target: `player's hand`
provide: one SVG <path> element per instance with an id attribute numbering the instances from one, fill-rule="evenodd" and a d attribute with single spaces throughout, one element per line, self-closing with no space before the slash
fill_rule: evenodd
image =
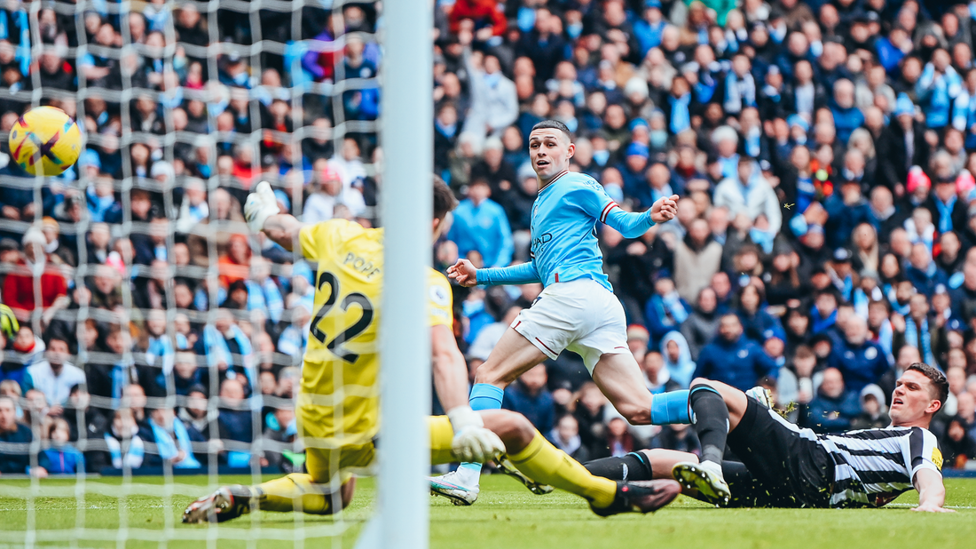
<path id="1" fill-rule="evenodd" d="M 466 259 L 458 259 L 457 263 L 446 270 L 449 277 L 457 281 L 461 286 L 470 287 L 477 285 L 476 269 L 472 263 Z"/>
<path id="2" fill-rule="evenodd" d="M 674 218 L 677 212 L 677 202 L 679 199 L 679 195 L 672 195 L 672 196 L 659 199 L 652 206 L 650 212 L 651 219 L 656 223 L 663 223 L 669 221 Z"/>
<path id="3" fill-rule="evenodd" d="M 263 181 L 257 185 L 254 192 L 248 195 L 244 209 L 244 213 L 249 229 L 254 233 L 258 233 L 262 231 L 265 221 L 273 215 L 280 213 L 276 198 L 272 189 L 269 183 Z"/>
<path id="4" fill-rule="evenodd" d="M 911 509 L 912 511 L 921 512 L 949 513 L 953 513 L 957 512 L 953 509 L 948 509 L 935 504 L 921 504 Z"/>
<path id="5" fill-rule="evenodd" d="M 493 432 L 485 428 L 481 416 L 468 406 L 459 406 L 447 412 L 455 433 L 452 442 L 452 449 L 455 456 L 463 461 L 484 463 L 493 459 L 505 451 L 504 445 L 499 437 Z"/>

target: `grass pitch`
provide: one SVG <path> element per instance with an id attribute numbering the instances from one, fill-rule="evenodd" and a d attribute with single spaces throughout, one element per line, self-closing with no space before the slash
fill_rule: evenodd
<path id="1" fill-rule="evenodd" d="M 561 492 L 536 497 L 506 476 L 483 477 L 481 497 L 474 507 L 459 508 L 440 498 L 431 499 L 431 548 L 547 549 L 653 547 L 691 548 L 696 547 L 775 549 L 786 547 L 844 548 L 859 547 L 908 548 L 969 546 L 976 536 L 976 480 L 947 479 L 949 503 L 958 513 L 935 515 L 908 511 L 918 496 L 911 491 L 883 510 L 824 510 L 714 509 L 684 497 L 655 515 L 627 515 L 603 519 L 594 516 L 580 498 Z M 170 548 L 225 547 L 258 548 L 291 547 L 305 532 L 304 547 L 353 547 L 356 535 L 370 515 L 376 487 L 370 479 L 360 479 L 354 504 L 338 519 L 262 512 L 214 527 L 181 525 L 179 520 L 184 506 L 208 489 L 206 477 L 176 477 L 167 499 L 163 479 L 136 477 L 127 493 L 121 479 L 106 478 L 87 481 L 82 506 L 74 495 L 78 487 L 72 479 L 40 481 L 41 495 L 33 500 L 33 513 L 24 497 L 30 489 L 30 480 L 0 480 L 0 547 L 61 547 Z M 222 483 L 249 482 L 250 477 L 223 477 Z M 138 495 L 138 491 L 155 491 L 157 496 Z"/>

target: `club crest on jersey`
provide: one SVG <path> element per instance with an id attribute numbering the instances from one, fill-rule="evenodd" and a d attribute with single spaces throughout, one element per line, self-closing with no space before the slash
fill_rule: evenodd
<path id="1" fill-rule="evenodd" d="M 873 347 L 869 347 L 869 348 L 865 350 L 865 358 L 869 360 L 873 360 L 874 359 L 878 356 L 878 352 L 876 348 Z"/>
<path id="2" fill-rule="evenodd" d="M 741 349 L 738 353 L 738 357 L 742 359 L 744 359 L 748 357 L 749 351 L 746 349 Z"/>

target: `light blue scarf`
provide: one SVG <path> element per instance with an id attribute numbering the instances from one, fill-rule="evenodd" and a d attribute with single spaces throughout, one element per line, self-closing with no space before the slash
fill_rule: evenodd
<path id="1" fill-rule="evenodd" d="M 957 199 L 956 195 L 952 195 L 947 203 L 943 203 L 938 197 L 934 197 L 934 202 L 939 213 L 939 232 L 944 233 L 953 230 L 953 224 L 951 214 Z"/>
<path id="2" fill-rule="evenodd" d="M 668 100 L 671 106 L 671 114 L 670 129 L 673 134 L 677 134 L 690 127 L 690 115 L 689 106 L 691 99 L 691 94 L 687 93 L 678 98 L 669 95 Z"/>
<path id="3" fill-rule="evenodd" d="M 200 468 L 201 464 L 196 459 L 193 455 L 191 442 L 185 427 L 180 419 L 174 417 L 173 424 L 173 433 L 176 437 L 175 441 L 170 433 L 152 421 L 149 422 L 155 439 L 159 456 L 164 460 L 173 460 L 178 454 L 181 448 L 186 454 L 186 458 L 172 466 L 176 468 Z"/>
<path id="4" fill-rule="evenodd" d="M 905 338 L 908 345 L 918 348 L 919 342 L 919 335 L 921 332 L 921 354 L 926 364 L 932 365 L 936 364 L 932 351 L 931 336 L 927 320 L 924 318 L 919 328 L 910 316 L 906 316 L 906 325 Z"/>

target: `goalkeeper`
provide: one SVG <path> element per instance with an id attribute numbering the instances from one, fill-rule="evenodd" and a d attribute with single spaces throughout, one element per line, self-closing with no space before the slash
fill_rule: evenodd
<path id="1" fill-rule="evenodd" d="M 281 214 L 269 183 L 262 182 L 246 201 L 245 214 L 251 231 L 259 231 L 289 250 L 297 241 L 305 258 L 316 265 L 317 275 L 314 311 L 303 367 L 296 415 L 307 453 L 306 473 L 297 473 L 255 486 L 227 486 L 192 503 L 183 514 L 184 523 L 228 520 L 257 509 L 284 512 L 297 511 L 324 516 L 348 506 L 354 492 L 354 474 L 369 474 L 375 460 L 379 418 L 377 331 L 383 271 L 382 229 L 368 229 L 347 220 L 333 220 L 306 226 L 291 215 Z M 651 512 L 669 503 L 681 489 L 675 481 L 616 482 L 591 475 L 584 467 L 553 446 L 520 414 L 499 410 L 475 413 L 468 404 L 465 362 L 454 340 L 451 289 L 445 276 L 430 269 L 428 290 L 434 385 L 448 415 L 428 418 L 432 463 L 444 463 L 462 460 L 481 462 L 493 459 L 505 451 L 514 465 L 532 480 L 566 490 L 585 498 L 595 513 L 604 516 L 624 512 Z M 435 241 L 457 201 L 444 183 L 435 179 L 432 231 Z"/>

